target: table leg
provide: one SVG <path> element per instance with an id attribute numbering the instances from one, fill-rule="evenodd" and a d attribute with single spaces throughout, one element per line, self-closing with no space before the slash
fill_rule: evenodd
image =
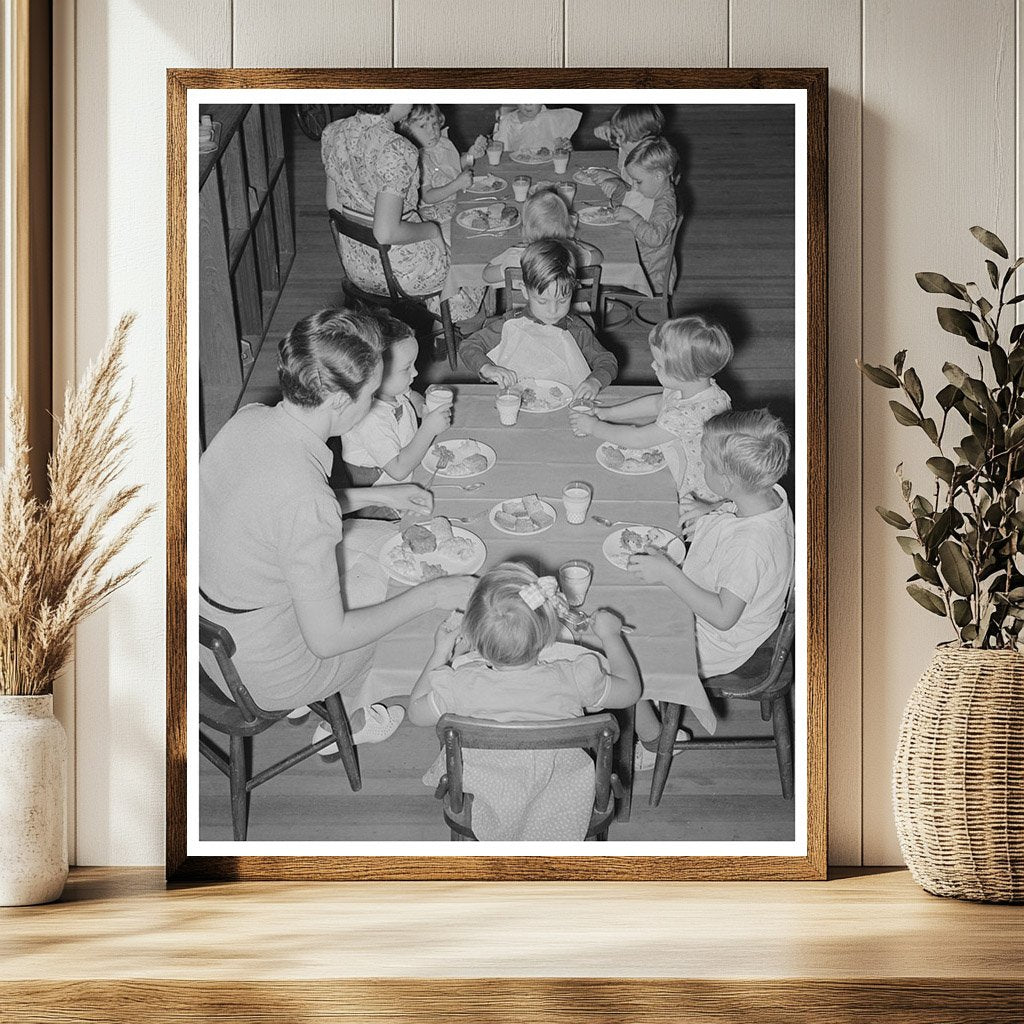
<path id="1" fill-rule="evenodd" d="M 617 775 L 623 787 L 623 796 L 616 800 L 616 808 L 615 821 L 628 822 L 630 818 L 633 783 L 634 730 L 635 712 L 634 706 L 612 710 L 619 724 L 619 738 L 616 744 L 613 757 L 613 770 Z"/>

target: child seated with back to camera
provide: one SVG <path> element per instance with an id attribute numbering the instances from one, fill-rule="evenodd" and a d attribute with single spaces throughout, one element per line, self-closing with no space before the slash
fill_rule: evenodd
<path id="1" fill-rule="evenodd" d="M 643 138 L 629 154 L 625 161 L 626 181 L 613 176 L 599 182 L 598 186 L 610 200 L 615 210 L 616 220 L 627 225 L 635 236 L 642 266 L 654 291 L 659 293 L 665 285 L 665 277 L 673 262 L 672 238 L 677 216 L 676 183 L 678 179 L 678 152 L 664 137 Z M 670 293 L 675 285 L 674 275 L 666 284 Z"/>
<path id="2" fill-rule="evenodd" d="M 625 105 L 616 109 L 609 120 L 597 126 L 594 130 L 594 135 L 617 149 L 619 178 L 626 179 L 626 159 L 640 141 L 648 137 L 662 135 L 665 123 L 664 115 L 658 105 Z"/>
<path id="3" fill-rule="evenodd" d="M 613 613 L 601 610 L 592 617 L 590 627 L 602 646 L 608 663 L 605 669 L 597 654 L 568 644 L 553 646 L 559 631 L 557 584 L 552 577 L 539 578 L 525 563 L 505 562 L 485 573 L 470 596 L 463 618 L 454 612 L 436 631 L 434 648 L 410 696 L 409 717 L 413 725 L 432 726 L 445 713 L 503 722 L 548 721 L 581 717 L 585 711 L 632 706 L 640 697 L 641 687 L 637 669 L 621 637 L 621 622 Z M 499 750 L 463 749 L 464 789 L 473 793 L 472 826 L 478 840 L 582 840 L 586 834 L 594 798 L 594 765 L 583 749 L 541 750 Z M 433 787 L 445 770 L 443 751 L 422 781 Z M 454 656 L 461 634 L 468 653 Z"/>
<path id="4" fill-rule="evenodd" d="M 486 144 L 485 136 L 479 135 L 467 153 L 461 155 L 447 136 L 444 117 L 439 107 L 433 104 L 415 104 L 397 127 L 418 145 L 421 177 L 420 204 L 419 211 L 422 219 L 438 222 L 446 232 L 450 231 L 450 222 L 456 208 L 455 195 L 472 184 L 472 167 L 475 160 L 483 157 Z"/>
<path id="5" fill-rule="evenodd" d="M 686 555 L 680 568 L 661 552 L 648 551 L 629 556 L 627 571 L 647 583 L 665 586 L 691 610 L 695 619 L 698 668 L 703 680 L 739 669 L 779 627 L 793 580 L 795 548 L 793 516 L 785 490 L 778 483 L 787 470 L 791 443 L 782 422 L 765 409 L 722 412 L 705 423 L 701 445 L 707 488 L 721 499 L 732 502 L 733 512 L 721 508 L 696 517 Z M 661 726 L 651 701 L 642 701 L 637 705 L 636 728 L 640 741 L 635 762 L 638 771 L 653 767 Z"/>
<path id="6" fill-rule="evenodd" d="M 681 521 L 704 503 L 716 502 L 717 496 L 707 491 L 700 442 L 706 420 L 731 408 L 730 396 L 720 387 L 712 376 L 726 366 L 733 356 L 733 346 L 725 329 L 696 314 L 665 321 L 651 329 L 649 340 L 653 369 L 662 387 L 661 393 L 650 394 L 620 404 L 595 407 L 590 413 L 570 411 L 570 426 L 578 436 L 593 436 L 630 449 L 660 446 L 676 483 Z"/>
<path id="7" fill-rule="evenodd" d="M 553 189 L 542 189 L 528 197 L 524 205 L 522 224 L 522 242 L 509 247 L 493 258 L 485 267 L 482 274 L 483 282 L 500 286 L 505 282 L 504 271 L 510 267 L 521 267 L 523 253 L 528 245 L 535 241 L 548 238 L 560 239 L 573 247 L 576 255 L 578 267 L 597 265 L 603 261 L 603 253 L 597 247 L 575 239 L 576 223 L 561 195 Z"/>
<path id="8" fill-rule="evenodd" d="M 577 279 L 577 256 L 568 242 L 555 239 L 544 239 L 528 245 L 521 258 L 526 307 L 488 319 L 482 328 L 465 340 L 459 350 L 464 366 L 479 374 L 481 380 L 494 382 L 503 387 L 513 386 L 521 377 L 559 381 L 573 389 L 575 398 L 593 398 L 615 378 L 618 368 L 616 358 L 602 346 L 585 320 L 571 311 Z"/>
<path id="9" fill-rule="evenodd" d="M 424 399 L 410 388 L 417 375 L 415 364 L 419 349 L 417 340 L 410 326 L 386 313 L 378 313 L 384 348 L 384 366 L 382 379 L 369 412 L 356 426 L 340 438 L 340 450 L 346 480 L 342 481 L 332 478 L 332 486 L 373 487 L 407 482 L 437 436 L 451 424 L 452 406 L 447 405 L 423 415 Z M 369 506 L 360 510 L 359 518 L 398 519 L 400 514 L 389 508 Z"/>
<path id="10" fill-rule="evenodd" d="M 560 146 L 568 146 L 572 135 L 578 129 L 583 113 L 572 108 L 549 108 L 542 104 L 521 104 L 502 110 L 492 138 L 502 143 L 506 152 L 514 153 L 523 151 L 549 153 Z"/>

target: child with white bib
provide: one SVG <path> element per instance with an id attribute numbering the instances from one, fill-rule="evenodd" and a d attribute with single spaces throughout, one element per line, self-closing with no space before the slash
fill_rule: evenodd
<path id="1" fill-rule="evenodd" d="M 593 398 L 616 377 L 618 366 L 616 358 L 600 344 L 589 325 L 570 310 L 577 279 L 577 256 L 568 243 L 555 239 L 544 239 L 531 243 L 523 253 L 521 262 L 527 307 L 488 319 L 482 328 L 467 339 L 460 348 L 460 357 L 467 368 L 478 373 L 481 379 L 507 388 L 521 377 L 558 381 L 573 389 L 575 398 Z"/>
<path id="2" fill-rule="evenodd" d="M 549 108 L 542 104 L 521 104 L 508 111 L 502 111 L 493 135 L 494 140 L 502 142 L 506 151 L 511 153 L 523 151 L 535 153 L 542 150 L 553 151 L 557 145 L 566 144 L 579 126 L 583 112 L 570 108 Z"/>
<path id="3" fill-rule="evenodd" d="M 660 292 L 664 283 L 666 270 L 672 262 L 671 242 L 677 214 L 676 182 L 678 177 L 678 153 L 666 139 L 660 136 L 642 139 L 625 160 L 628 182 L 613 177 L 599 183 L 600 188 L 617 208 L 615 215 L 618 221 L 627 224 L 635 236 L 642 265 L 654 290 Z M 674 279 L 668 282 L 669 292 L 675 287 Z"/>

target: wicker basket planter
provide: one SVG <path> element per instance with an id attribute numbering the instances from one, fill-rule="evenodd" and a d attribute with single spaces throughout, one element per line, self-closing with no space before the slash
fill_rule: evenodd
<path id="1" fill-rule="evenodd" d="M 893 794 L 897 830 L 903 856 L 916 882 L 935 895 L 994 902 L 1024 902 L 1024 653 L 941 647 L 912 693 L 903 716 L 894 764 Z"/>

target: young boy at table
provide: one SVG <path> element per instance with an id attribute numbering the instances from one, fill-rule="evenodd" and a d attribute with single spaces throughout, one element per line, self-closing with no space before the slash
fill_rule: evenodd
<path id="1" fill-rule="evenodd" d="M 701 447 L 708 489 L 733 504 L 733 512 L 720 508 L 697 517 L 681 569 L 662 553 L 648 550 L 630 555 L 626 570 L 647 583 L 664 585 L 692 610 L 695 618 L 698 667 L 702 680 L 740 668 L 779 626 L 793 579 L 795 546 L 793 516 L 785 491 L 778 483 L 788 467 L 791 442 L 781 422 L 765 409 L 723 412 L 705 422 Z M 636 729 L 639 740 L 635 761 L 637 771 L 653 767 L 660 729 L 657 714 L 649 700 L 637 704 Z"/>
<path id="2" fill-rule="evenodd" d="M 672 261 L 671 241 L 677 214 L 676 182 L 678 178 L 678 152 L 665 138 L 659 136 L 642 139 L 626 158 L 627 182 L 613 176 L 598 183 L 615 208 L 616 220 L 627 225 L 635 236 L 642 265 L 653 288 L 659 292 L 663 286 L 666 272 Z M 668 282 L 669 292 L 674 288 L 675 282 L 674 278 Z"/>
<path id="3" fill-rule="evenodd" d="M 567 242 L 555 239 L 544 239 L 532 243 L 524 251 L 521 260 L 526 307 L 491 318 L 461 345 L 460 355 L 465 366 L 478 374 L 482 380 L 495 382 L 503 388 L 515 384 L 520 377 L 558 381 L 573 389 L 575 398 L 594 397 L 616 377 L 618 366 L 616 358 L 600 344 L 588 324 L 571 310 L 577 279 L 577 256 Z"/>
<path id="4" fill-rule="evenodd" d="M 568 144 L 572 134 L 578 129 L 583 113 L 572 108 L 549 108 L 542 104 L 520 104 L 507 111 L 503 110 L 493 136 L 495 141 L 503 142 L 506 152 L 513 153 L 522 151 L 535 152 L 542 150 L 552 151 L 560 144 Z"/>
<path id="5" fill-rule="evenodd" d="M 417 374 L 415 363 L 418 353 L 418 341 L 408 325 L 384 312 L 378 316 L 385 346 L 383 377 L 369 412 L 357 425 L 340 438 L 341 456 L 349 485 L 358 487 L 377 486 L 407 482 L 437 436 L 450 425 L 452 408 L 448 405 L 424 415 L 421 424 L 417 416 L 423 414 L 423 397 L 410 389 Z M 390 508 L 370 506 L 360 510 L 360 518 L 399 519 L 399 514 Z"/>

